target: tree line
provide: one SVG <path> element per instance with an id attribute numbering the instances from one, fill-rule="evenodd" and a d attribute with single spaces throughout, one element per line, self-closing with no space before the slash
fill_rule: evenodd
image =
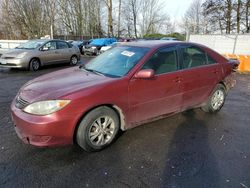
<path id="1" fill-rule="evenodd" d="M 46 35 L 73 35 L 95 37 L 109 36 L 110 37 L 141 37 L 148 34 L 155 33 L 169 33 L 171 29 L 171 22 L 167 13 L 163 11 L 164 5 L 164 1 L 158 0 L 73 0 L 1 0 L 0 11 L 0 27 L 2 37 L 11 39 L 16 38 L 39 38 Z"/>
<path id="2" fill-rule="evenodd" d="M 250 33 L 250 22 L 249 24 L 250 12 L 249 10 L 250 6 L 250 0 L 205 0 L 202 4 L 200 0 L 194 0 L 187 11 L 183 19 L 183 23 L 182 25 L 186 32 L 193 34 L 221 34 L 244 33 Z"/>
<path id="3" fill-rule="evenodd" d="M 184 15 L 182 19 L 175 23 L 170 18 L 164 7 L 171 6 L 171 2 L 166 3 L 164 0 L 73 0 L 0 0 L 0 38 L 13 39 L 22 39 L 39 38 L 46 35 L 59 35 L 63 36 L 65 35 L 86 36 L 90 38 L 97 37 L 121 37 L 136 38 L 146 36 L 161 36 L 157 34 L 169 34 L 173 33 L 177 30 L 183 34 L 187 33 L 194 34 L 220 34 L 243 33 L 249 33 L 250 29 L 249 16 L 250 0 L 194 0 Z"/>

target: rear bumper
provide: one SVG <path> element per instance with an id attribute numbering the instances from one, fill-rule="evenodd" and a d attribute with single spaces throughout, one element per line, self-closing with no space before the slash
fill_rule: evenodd
<path id="1" fill-rule="evenodd" d="M 231 74 L 224 79 L 224 82 L 226 86 L 227 92 L 236 85 L 236 72 L 232 72 Z"/>

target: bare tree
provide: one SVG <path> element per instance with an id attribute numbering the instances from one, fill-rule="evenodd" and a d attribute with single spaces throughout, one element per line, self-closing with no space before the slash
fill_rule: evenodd
<path id="1" fill-rule="evenodd" d="M 226 12 L 225 16 L 226 22 L 226 33 L 229 34 L 231 33 L 232 27 L 232 16 L 233 4 L 232 0 L 226 0 L 225 2 Z"/>
<path id="2" fill-rule="evenodd" d="M 249 32 L 249 0 L 207 0 L 202 4 L 203 10 L 203 14 L 207 16 L 208 23 L 207 24 L 210 28 L 211 33 L 212 32 L 217 32 L 219 27 L 219 29 L 222 34 L 224 33 L 228 34 L 232 33 Z"/>
<path id="3" fill-rule="evenodd" d="M 108 35 L 109 37 L 114 35 L 113 32 L 113 18 L 112 14 L 113 6 L 112 0 L 104 0 L 105 3 L 107 7 L 108 11 Z"/>
<path id="4" fill-rule="evenodd" d="M 138 37 L 138 31 L 137 27 L 138 23 L 138 17 L 140 9 L 140 5 L 141 1 L 139 0 L 128 0 L 123 3 L 123 12 L 125 15 L 127 23 L 127 29 L 127 31 L 128 29 L 130 34 L 128 35 L 132 35 L 132 30 L 134 34 L 135 39 L 136 38 Z M 128 25 L 128 24 L 132 24 L 133 28 L 133 30 L 131 26 L 132 25 Z"/>
<path id="5" fill-rule="evenodd" d="M 164 3 L 158 0 L 148 0 L 146 1 L 141 1 L 141 15 L 140 24 L 141 32 L 142 36 L 155 33 L 158 33 L 162 31 L 165 33 L 171 26 L 171 24 L 169 16 L 164 12 L 163 11 Z"/>
<path id="6" fill-rule="evenodd" d="M 56 15 L 57 1 L 55 0 L 44 0 L 45 12 L 45 14 L 49 17 L 50 25 L 50 36 L 53 40 L 54 33 L 55 21 Z"/>
<path id="7" fill-rule="evenodd" d="M 184 25 L 186 29 L 187 30 L 192 34 L 198 34 L 200 33 L 202 29 L 201 30 L 202 25 L 201 24 L 201 20 L 203 16 L 202 13 L 201 4 L 201 0 L 195 0 L 190 6 L 186 12 L 183 19 L 184 21 Z"/>
<path id="8" fill-rule="evenodd" d="M 121 8 L 122 2 L 123 1 L 119 0 L 118 11 L 118 22 L 117 33 L 117 37 L 120 38 L 120 31 L 121 27 L 120 29 L 121 25 Z"/>
<path id="9" fill-rule="evenodd" d="M 48 22 L 49 24 L 48 18 L 45 13 L 44 2 L 43 0 L 21 0 L 17 1 L 13 0 L 3 0 L 2 3 L 2 9 L 6 11 L 3 15 L 3 22 L 12 30 L 12 34 L 17 36 L 18 35 L 25 37 L 32 38 L 37 38 L 46 34 L 48 34 Z"/>
<path id="10" fill-rule="evenodd" d="M 236 17 L 237 21 L 237 33 L 240 33 L 240 26 L 241 22 L 240 24 L 241 18 L 241 14 L 240 10 L 241 12 L 241 7 L 242 3 L 241 0 L 237 0 L 237 11 L 236 9 L 237 15 L 237 19 Z"/>
<path id="11" fill-rule="evenodd" d="M 249 33 L 250 32 L 249 17 L 250 15 L 248 14 L 250 14 L 249 10 L 250 6 L 250 0 L 247 0 L 245 3 L 245 21 L 246 33 Z"/>

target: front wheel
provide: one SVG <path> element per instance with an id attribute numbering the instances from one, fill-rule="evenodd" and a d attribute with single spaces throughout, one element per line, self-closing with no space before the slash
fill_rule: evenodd
<path id="1" fill-rule="evenodd" d="M 29 64 L 29 70 L 31 71 L 35 71 L 39 70 L 40 66 L 40 61 L 38 59 L 35 58 L 31 59 L 31 60 Z"/>
<path id="2" fill-rule="evenodd" d="M 98 107 L 92 111 L 87 114 L 82 120 L 77 130 L 76 136 L 76 140 L 79 146 L 83 148 L 84 150 L 89 151 L 98 151 L 108 146 L 116 137 L 120 127 L 119 118 L 116 112 L 110 108 L 108 107 Z"/>
<path id="3" fill-rule="evenodd" d="M 207 102 L 202 108 L 202 110 L 206 112 L 215 113 L 219 111 L 223 106 L 225 101 L 226 96 L 226 92 L 225 88 L 222 84 L 218 84 L 209 98 Z"/>

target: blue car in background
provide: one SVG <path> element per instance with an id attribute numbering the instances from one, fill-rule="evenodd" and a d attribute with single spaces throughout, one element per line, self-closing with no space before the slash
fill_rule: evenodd
<path id="1" fill-rule="evenodd" d="M 82 51 L 84 54 L 91 55 L 98 55 L 100 53 L 100 49 L 104 46 L 110 46 L 112 43 L 117 42 L 116 38 L 100 38 L 98 39 L 93 39 L 89 44 L 82 47 Z"/>

